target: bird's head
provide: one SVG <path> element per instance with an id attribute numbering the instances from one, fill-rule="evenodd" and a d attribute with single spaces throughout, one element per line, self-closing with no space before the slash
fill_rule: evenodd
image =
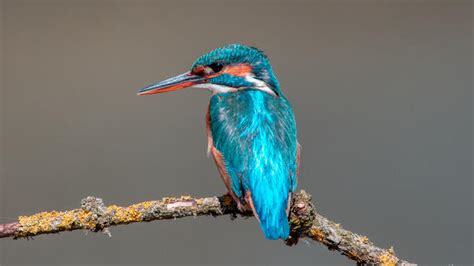
<path id="1" fill-rule="evenodd" d="M 210 90 L 213 94 L 220 93 L 229 93 L 249 89 L 260 90 L 275 96 L 279 96 L 281 92 L 278 81 L 273 71 L 268 59 L 261 50 L 248 46 L 237 44 L 231 44 L 216 49 L 198 58 L 193 64 L 190 71 L 177 76 L 146 87 L 138 91 L 138 95 L 145 95 L 173 91 L 188 88 L 202 88 Z"/>

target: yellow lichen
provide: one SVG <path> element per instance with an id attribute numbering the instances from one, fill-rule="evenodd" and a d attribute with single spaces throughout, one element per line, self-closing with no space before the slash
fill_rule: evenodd
<path id="1" fill-rule="evenodd" d="M 350 259 L 357 260 L 358 262 L 359 258 L 359 257 L 357 253 L 353 250 L 349 250 L 347 254 L 348 254 L 348 257 L 352 258 Z"/>
<path id="2" fill-rule="evenodd" d="M 144 202 L 140 205 L 142 205 L 144 209 L 148 209 L 152 208 L 155 204 L 157 202 L 153 201 L 148 201 Z"/>
<path id="3" fill-rule="evenodd" d="M 199 205 L 203 205 L 204 201 L 202 198 L 198 198 L 200 199 L 195 199 L 196 204 Z"/>
<path id="4" fill-rule="evenodd" d="M 89 223 L 85 221 L 87 220 L 84 215 L 80 215 L 76 217 L 76 210 L 71 211 L 61 212 L 56 211 L 46 212 L 42 212 L 28 216 L 20 216 L 19 218 L 20 228 L 18 232 L 17 236 L 31 236 L 35 235 L 39 233 L 51 233 L 60 230 L 71 230 L 77 221 L 82 224 L 80 225 L 86 227 Z M 83 211 L 79 211 L 79 213 L 83 214 Z"/>
<path id="5" fill-rule="evenodd" d="M 132 205 L 127 208 L 132 209 L 138 212 L 141 212 L 150 210 L 156 203 L 156 201 L 148 201 L 144 202 Z"/>
<path id="6" fill-rule="evenodd" d="M 82 228 L 93 230 L 96 226 L 96 222 L 92 216 L 92 215 L 90 212 L 82 210 L 79 210 L 77 213 L 77 217 L 80 223 Z"/>
<path id="7" fill-rule="evenodd" d="M 380 262 L 381 265 L 386 266 L 395 266 L 397 263 L 397 259 L 389 252 L 391 251 L 387 251 L 383 253 L 382 254 L 379 258 Z"/>
<path id="8" fill-rule="evenodd" d="M 315 240 L 321 242 L 325 239 L 325 236 L 323 232 L 315 228 L 311 228 L 309 231 L 309 236 L 310 236 Z"/>
<path id="9" fill-rule="evenodd" d="M 291 214 L 289 218 L 289 221 L 292 226 L 296 228 L 296 227 L 300 228 L 301 227 L 300 225 L 300 221 L 299 217 L 298 217 L 295 215 Z"/>
<path id="10" fill-rule="evenodd" d="M 20 227 L 17 231 L 16 237 L 34 236 L 39 233 L 51 233 L 59 231 L 72 230 L 76 228 L 93 229 L 97 228 L 98 218 L 94 213 L 80 209 L 76 209 L 70 211 L 60 212 L 56 211 L 42 212 L 28 216 L 21 216 L 18 218 Z M 138 222 L 143 219 L 139 209 L 150 208 L 154 203 L 152 202 L 143 202 L 145 203 L 130 206 L 125 208 L 114 205 L 108 207 L 106 212 L 112 214 L 112 221 L 117 224 L 125 223 Z"/>
<path id="11" fill-rule="evenodd" d="M 360 236 L 362 237 L 358 238 L 359 242 L 366 244 L 370 241 L 369 240 L 367 236 Z"/>
<path id="12" fill-rule="evenodd" d="M 183 195 L 185 196 L 181 196 L 180 199 L 181 200 L 186 201 L 190 201 L 194 199 L 189 195 Z"/>
<path id="13" fill-rule="evenodd" d="M 58 227 L 63 228 L 66 230 L 71 230 L 75 222 L 76 218 L 73 212 L 66 212 L 62 215 L 61 222 L 58 226 Z"/>
<path id="14" fill-rule="evenodd" d="M 141 213 L 138 211 L 132 206 L 124 208 L 125 207 L 121 207 L 114 205 L 112 205 L 107 208 L 107 211 L 113 215 L 112 220 L 117 224 L 127 223 L 138 222 L 142 220 Z"/>
<path id="15" fill-rule="evenodd" d="M 51 212 L 43 212 L 39 213 L 29 216 L 19 216 L 19 224 L 21 225 L 20 229 L 21 231 L 20 235 L 35 235 L 39 232 L 44 231 L 51 231 L 50 221 L 54 220 L 57 216 L 56 210 Z"/>

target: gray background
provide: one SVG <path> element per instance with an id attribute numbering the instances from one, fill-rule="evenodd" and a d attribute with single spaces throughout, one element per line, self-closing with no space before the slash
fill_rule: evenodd
<path id="1" fill-rule="evenodd" d="M 102 196 L 107 204 L 126 204 L 173 195 L 190 194 L 196 196 L 221 195 L 225 189 L 211 160 L 206 158 L 205 113 L 209 96 L 205 91 L 187 91 L 144 97 L 134 96 L 139 87 L 186 71 L 197 56 L 224 44 L 238 42 L 259 47 L 267 52 L 286 94 L 294 106 L 303 150 L 299 188 L 311 193 L 319 211 L 349 229 L 365 235 L 382 248 L 392 246 L 401 257 L 417 263 L 472 263 L 472 1 L 450 1 L 327 1 L 321 2 L 213 1 L 19 1 L 2 1 L 2 129 L 1 222 L 7 222 L 19 215 L 54 209 L 61 210 L 78 207 L 80 199 L 88 195 Z M 177 263 L 182 264 L 294 264 L 352 263 L 345 258 L 316 243 L 302 243 L 290 249 L 278 241 L 266 241 L 254 219 L 230 221 L 227 217 L 176 220 L 114 227 L 111 238 L 101 234 L 86 234 L 82 231 L 35 237 L 34 241 L 0 239 L 0 264 L 5 265 L 18 263 L 33 264 Z"/>

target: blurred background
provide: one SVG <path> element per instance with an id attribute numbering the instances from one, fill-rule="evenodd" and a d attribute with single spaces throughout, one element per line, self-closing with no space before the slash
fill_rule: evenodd
<path id="1" fill-rule="evenodd" d="M 303 152 L 299 187 L 312 194 L 318 211 L 348 229 L 367 236 L 378 246 L 388 248 L 392 246 L 400 257 L 416 263 L 472 263 L 472 202 L 472 1 L 228 1 L 131 1 L 121 0 L 47 1 L 3 0 L 1 14 L 2 77 L 1 108 L 2 164 L 0 186 L 0 222 L 7 223 L 18 216 L 45 210 L 79 208 L 81 199 L 89 195 L 102 197 L 106 203 L 123 205 L 169 196 L 187 194 L 202 196 L 221 195 L 225 189 L 212 160 L 206 157 L 205 113 L 209 97 L 206 91 L 187 91 L 137 98 L 136 91 L 143 86 L 186 71 L 198 56 L 221 45 L 237 42 L 258 47 L 268 54 L 285 93 L 294 106 Z M 80 231 L 35 237 L 33 241 L 0 239 L 0 264 L 163 264 L 270 265 L 349 264 L 353 262 L 315 242 L 303 242 L 291 248 L 278 241 L 266 241 L 254 219 L 238 219 L 201 217 L 115 227 L 111 229 L 112 237 Z"/>

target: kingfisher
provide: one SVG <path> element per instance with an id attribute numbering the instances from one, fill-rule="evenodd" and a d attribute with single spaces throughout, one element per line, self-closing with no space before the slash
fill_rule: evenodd
<path id="1" fill-rule="evenodd" d="M 212 154 L 219 173 L 230 195 L 241 211 L 252 211 L 259 223 L 265 237 L 272 240 L 289 238 L 290 229 L 288 217 L 292 196 L 296 189 L 300 157 L 300 146 L 297 140 L 297 131 L 294 113 L 289 101 L 284 95 L 267 56 L 260 49 L 240 44 L 230 44 L 213 50 L 199 57 L 192 65 L 190 71 L 138 90 L 138 95 L 147 95 L 173 91 L 189 88 L 209 90 L 211 94 L 206 116 L 206 123 L 208 146 L 208 155 Z"/>

